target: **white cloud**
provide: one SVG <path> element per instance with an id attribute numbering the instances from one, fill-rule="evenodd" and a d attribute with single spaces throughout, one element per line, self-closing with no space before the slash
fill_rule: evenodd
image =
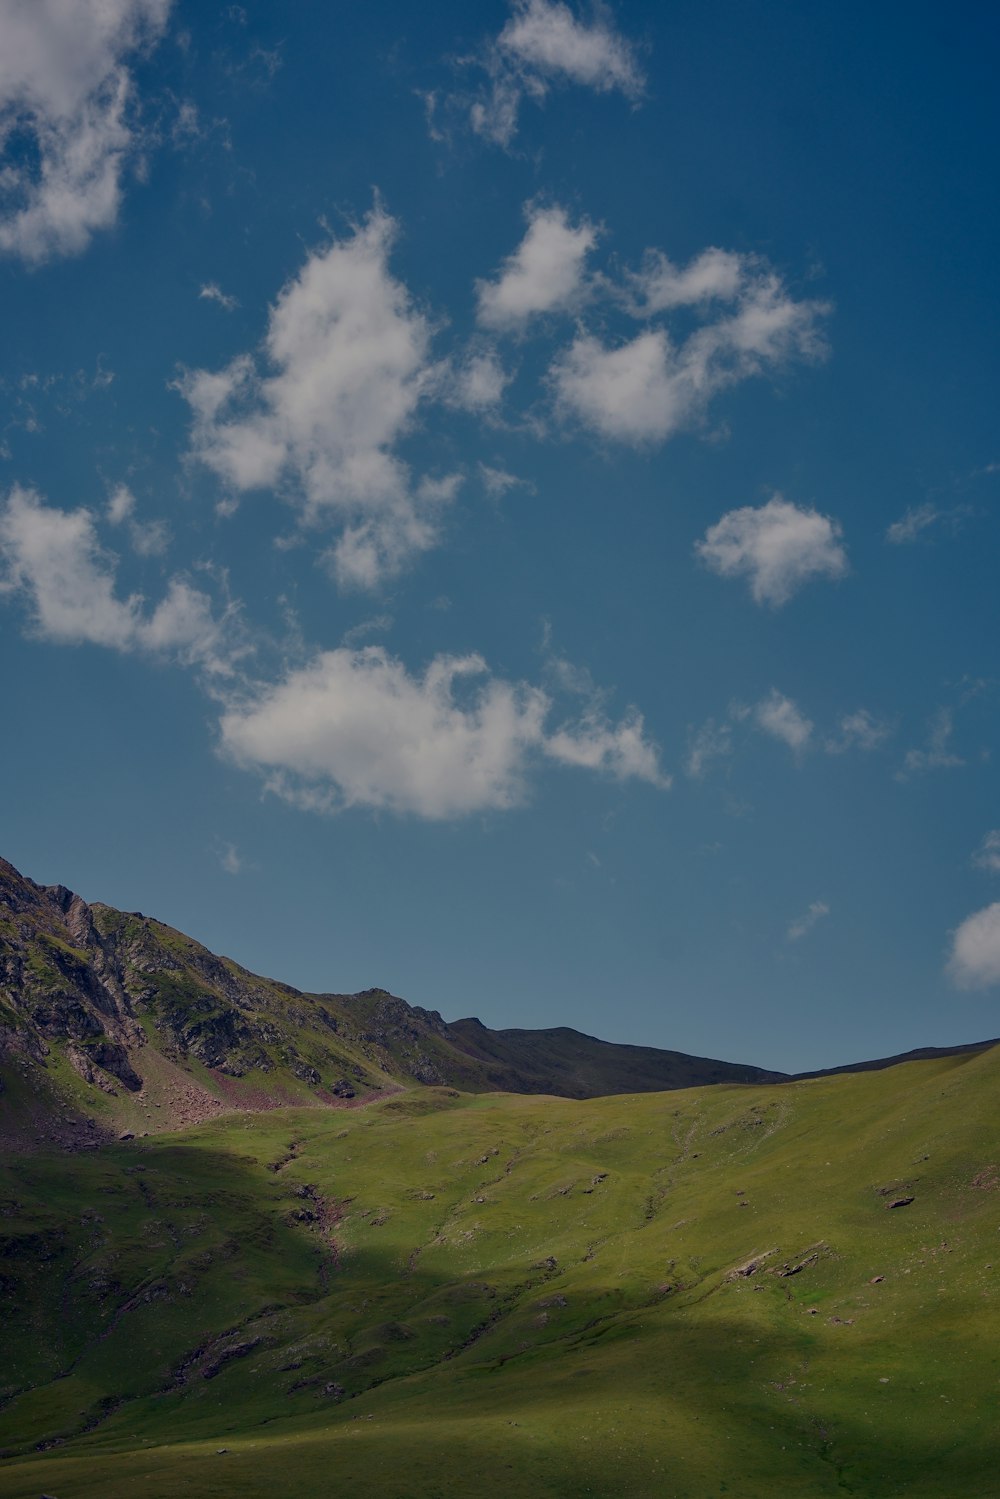
<path id="1" fill-rule="evenodd" d="M 506 372 L 494 349 L 482 349 L 469 352 L 466 356 L 440 367 L 440 397 L 447 406 L 488 417 L 500 407 L 505 390 L 512 377 Z"/>
<path id="2" fill-rule="evenodd" d="M 209 300 L 215 302 L 227 311 L 232 311 L 239 307 L 239 300 L 234 296 L 223 292 L 217 283 L 209 282 L 202 285 L 199 291 L 199 299 Z"/>
<path id="3" fill-rule="evenodd" d="M 135 146 L 133 83 L 125 60 L 139 48 L 156 42 L 165 26 L 171 0 L 6 0 L 0 13 L 0 249 L 34 263 L 83 251 L 94 233 L 115 224 L 122 195 L 122 176 Z"/>
<path id="4" fill-rule="evenodd" d="M 789 698 L 773 689 L 769 695 L 757 703 L 752 711 L 754 721 L 760 730 L 784 743 L 796 753 L 803 751 L 808 745 L 814 725 Z"/>
<path id="5" fill-rule="evenodd" d="M 510 19 L 479 61 L 490 76 L 489 88 L 471 104 L 470 117 L 474 130 L 501 146 L 508 146 L 516 134 L 521 101 L 526 96 L 541 104 L 554 84 L 576 84 L 601 93 L 617 91 L 637 101 L 645 84 L 632 46 L 616 31 L 603 7 L 596 6 L 590 23 L 579 20 L 569 6 L 557 0 L 514 0 Z"/>
<path id="6" fill-rule="evenodd" d="M 701 779 L 713 761 L 729 757 L 733 753 L 732 732 L 727 724 L 718 725 L 714 719 L 710 719 L 691 735 L 688 756 L 685 768 L 688 775 L 695 779 Z"/>
<path id="7" fill-rule="evenodd" d="M 969 505 L 956 506 L 949 509 L 940 509 L 928 502 L 916 507 L 909 508 L 900 519 L 892 523 L 886 530 L 885 538 L 890 544 L 900 545 L 914 543 L 928 529 L 938 524 L 944 524 L 953 532 L 960 528 L 961 521 L 973 513 Z"/>
<path id="8" fill-rule="evenodd" d="M 135 497 L 125 484 L 118 484 L 111 494 L 105 512 L 108 523 L 113 526 L 126 525 L 133 550 L 140 556 L 147 557 L 162 555 L 169 546 L 170 534 L 165 522 L 158 520 L 143 522 L 134 519 Z"/>
<path id="9" fill-rule="evenodd" d="M 986 988 L 1000 983 L 1000 902 L 995 902 L 965 919 L 954 933 L 952 951 L 948 965 L 948 970 L 953 982 L 962 989 Z"/>
<path id="10" fill-rule="evenodd" d="M 239 764 L 264 772 L 266 788 L 306 810 L 334 812 L 347 807 L 366 807 L 438 820 L 516 806 L 526 800 L 529 765 L 542 756 L 604 772 L 620 779 L 632 776 L 662 785 L 653 748 L 644 738 L 641 718 L 633 710 L 616 726 L 592 714 L 547 736 L 544 725 L 552 704 L 541 689 L 491 676 L 481 656 L 437 656 L 422 675 L 414 675 L 381 647 L 328 651 L 224 712 L 220 725 L 222 750 Z"/>
<path id="11" fill-rule="evenodd" d="M 135 497 L 126 485 L 120 483 L 112 492 L 109 498 L 106 513 L 109 523 L 115 526 L 122 524 L 133 515 L 135 507 Z"/>
<path id="12" fill-rule="evenodd" d="M 776 495 L 762 507 L 743 507 L 730 512 L 709 529 L 694 549 L 711 570 L 725 577 L 747 576 L 755 602 L 780 607 L 811 578 L 823 576 L 835 579 L 844 575 L 848 566 L 846 553 L 840 542 L 841 528 L 837 522 L 810 509 L 801 508 Z"/>
<path id="13" fill-rule="evenodd" d="M 659 770 L 659 748 L 646 737 L 643 716 L 634 708 L 617 724 L 611 724 L 600 710 L 590 709 L 579 722 L 564 726 L 544 740 L 543 749 L 546 755 L 564 764 L 602 771 L 620 780 L 636 778 L 663 789 L 668 789 L 672 781 Z"/>
<path id="14" fill-rule="evenodd" d="M 480 479 L 487 493 L 494 498 L 500 498 L 513 488 L 520 488 L 535 491 L 532 482 L 515 475 L 504 469 L 479 462 L 478 469 Z"/>
<path id="15" fill-rule="evenodd" d="M 564 75 L 574 82 L 602 92 L 616 89 L 634 98 L 642 91 L 643 80 L 630 45 L 614 31 L 607 16 L 598 10 L 591 25 L 580 23 L 567 5 L 549 0 L 516 0 L 513 15 L 498 38 L 498 46 L 523 65 L 547 76 Z"/>
<path id="16" fill-rule="evenodd" d="M 808 934 L 816 925 L 830 913 L 830 907 L 825 901 L 813 901 L 803 914 L 789 925 L 786 934 L 786 941 L 795 942 L 800 940 Z"/>
<path id="17" fill-rule="evenodd" d="M 828 753 L 835 754 L 855 749 L 866 751 L 874 750 L 889 737 L 892 728 L 884 721 L 879 719 L 868 710 L 861 708 L 852 713 L 843 715 L 839 718 L 837 734 L 827 740 L 825 747 Z"/>
<path id="18" fill-rule="evenodd" d="M 710 246 L 681 271 L 659 250 L 648 250 L 641 271 L 629 277 L 631 289 L 634 295 L 633 310 L 639 315 L 649 315 L 683 306 L 691 306 L 715 300 L 733 301 L 746 284 L 757 262 L 746 256 Z"/>
<path id="19" fill-rule="evenodd" d="M 224 841 L 217 841 L 214 850 L 221 866 L 226 872 L 234 876 L 240 875 L 244 868 L 244 862 L 237 848 L 232 842 Z"/>
<path id="20" fill-rule="evenodd" d="M 192 371 L 179 384 L 193 412 L 192 452 L 235 492 L 288 487 L 306 525 L 332 524 L 341 533 L 330 554 L 331 566 L 342 585 L 371 587 L 435 541 L 441 507 L 454 495 L 455 479 L 414 481 L 409 468 L 393 449 L 414 422 L 418 405 L 435 378 L 428 360 L 431 332 L 428 319 L 413 306 L 405 287 L 390 274 L 388 260 L 397 225 L 378 205 L 352 234 L 309 256 L 301 272 L 283 288 L 271 313 L 264 352 L 272 373 L 262 376 L 252 356 L 243 355 L 219 372 Z"/>
<path id="21" fill-rule="evenodd" d="M 995 829 L 986 833 L 981 844 L 974 857 L 973 861 L 978 867 L 991 873 L 1000 873 L 1000 829 Z"/>
<path id="22" fill-rule="evenodd" d="M 180 577 L 170 579 L 164 598 L 150 613 L 141 594 L 120 598 L 116 589 L 116 558 L 99 546 L 93 514 L 84 508 L 69 512 L 45 505 L 35 492 L 15 486 L 0 511 L 0 594 L 22 598 L 31 610 L 34 630 L 41 638 L 61 644 L 95 644 L 123 651 L 145 651 L 169 656 L 217 675 L 230 672 L 236 648 L 231 636 L 232 614 L 216 621 L 209 597 Z"/>
<path id="23" fill-rule="evenodd" d="M 740 288 L 734 309 L 697 329 L 677 345 L 663 327 L 650 328 L 626 343 L 610 346 L 584 332 L 553 363 L 549 372 L 557 407 L 563 418 L 574 418 L 602 436 L 637 445 L 660 443 L 703 420 L 713 398 L 725 388 L 778 367 L 794 357 L 816 358 L 824 351 L 817 324 L 827 308 L 819 302 L 794 300 L 774 273 L 761 272 Z"/>
<path id="24" fill-rule="evenodd" d="M 527 207 L 528 229 L 518 248 L 504 263 L 497 280 L 477 282 L 478 318 L 480 323 L 492 329 L 510 331 L 519 328 L 534 315 L 569 309 L 578 303 L 584 292 L 584 269 L 587 255 L 596 243 L 597 229 L 585 219 L 575 228 L 571 226 L 565 210 L 557 206 L 543 208 L 536 204 Z"/>
<path id="25" fill-rule="evenodd" d="M 954 726 L 952 709 L 940 708 L 930 720 L 925 748 L 912 748 L 906 752 L 901 769 L 897 772 L 896 779 L 903 780 L 936 769 L 961 767 L 965 762 L 952 748 Z"/>

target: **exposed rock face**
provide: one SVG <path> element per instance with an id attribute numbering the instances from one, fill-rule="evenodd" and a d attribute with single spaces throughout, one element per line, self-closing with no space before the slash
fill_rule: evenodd
<path id="1" fill-rule="evenodd" d="M 343 1106 L 360 1095 L 405 1082 L 481 1091 L 493 1089 L 584 1097 L 607 1093 L 657 1090 L 720 1081 L 764 1081 L 779 1074 L 655 1049 L 612 1045 L 569 1029 L 493 1032 L 473 1018 L 448 1025 L 437 1011 L 415 1007 L 377 987 L 352 995 L 310 995 L 251 973 L 153 918 L 86 901 L 63 886 L 38 886 L 0 859 L 0 1054 L 15 1052 L 49 1068 L 62 1057 L 85 1084 L 108 1094 L 137 1092 L 157 1054 L 212 1087 L 217 1106 L 257 1107 L 309 1097 Z"/>

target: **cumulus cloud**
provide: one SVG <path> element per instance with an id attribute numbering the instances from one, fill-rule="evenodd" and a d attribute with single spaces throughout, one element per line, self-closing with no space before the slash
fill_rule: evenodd
<path id="1" fill-rule="evenodd" d="M 572 308 L 583 296 L 585 261 L 597 238 L 597 229 L 585 219 L 576 228 L 572 227 L 564 208 L 529 205 L 527 211 L 528 229 L 518 248 L 505 262 L 496 280 L 477 282 L 478 321 L 491 329 L 510 331 L 520 328 L 535 315 Z"/>
<path id="2" fill-rule="evenodd" d="M 529 766 L 542 756 L 603 772 L 620 779 L 635 777 L 662 786 L 654 749 L 644 737 L 641 717 L 633 711 L 617 725 L 592 715 L 547 735 L 545 725 L 552 703 L 542 689 L 494 677 L 480 656 L 436 656 L 422 674 L 412 674 L 382 647 L 330 650 L 228 709 L 220 721 L 222 751 L 241 765 L 263 772 L 267 789 L 303 809 L 328 812 L 357 806 L 440 820 L 513 807 L 526 800 Z"/>
<path id="3" fill-rule="evenodd" d="M 800 753 L 808 746 L 814 725 L 791 700 L 773 688 L 768 696 L 758 702 L 751 711 L 753 720 L 758 729 L 784 743 L 794 752 Z"/>
<path id="4" fill-rule="evenodd" d="M 839 578 L 848 570 L 847 555 L 840 542 L 841 528 L 837 522 L 813 509 L 801 508 L 776 495 L 762 507 L 747 506 L 729 512 L 707 530 L 704 538 L 696 544 L 695 551 L 711 570 L 724 577 L 747 577 L 754 601 L 780 608 L 809 580 L 816 577 Z"/>
<path id="5" fill-rule="evenodd" d="M 954 722 L 952 709 L 942 707 L 934 714 L 929 725 L 925 746 L 918 748 L 912 748 L 906 752 L 902 765 L 896 776 L 897 780 L 905 780 L 936 769 L 955 768 L 962 766 L 966 762 L 953 749 Z"/>
<path id="6" fill-rule="evenodd" d="M 133 81 L 126 62 L 138 49 L 153 44 L 164 31 L 171 0 L 8 0 L 0 9 L 0 250 L 35 264 L 84 250 L 94 233 L 115 224 L 121 202 L 123 174 L 136 145 Z"/>
<path id="7" fill-rule="evenodd" d="M 306 525 L 330 525 L 340 532 L 329 554 L 332 568 L 341 585 L 371 587 L 436 540 L 440 512 L 458 487 L 456 478 L 416 480 L 394 447 L 413 424 L 419 402 L 435 380 L 429 360 L 431 325 L 389 269 L 389 256 L 397 225 L 379 205 L 351 234 L 310 255 L 300 273 L 283 288 L 271 312 L 263 352 L 264 374 L 253 356 L 244 354 L 219 371 L 192 370 L 178 384 L 193 412 L 192 453 L 235 493 L 285 487 Z"/>
<path id="8" fill-rule="evenodd" d="M 591 20 L 583 21 L 561 0 L 514 0 L 511 16 L 496 38 L 475 61 L 488 73 L 487 87 L 468 106 L 472 128 L 485 138 L 506 148 L 517 133 L 520 106 L 525 97 L 542 104 L 554 85 L 575 84 L 602 93 L 617 91 L 634 101 L 640 97 L 645 82 L 632 45 L 616 31 L 603 6 L 595 6 Z"/>
<path id="9" fill-rule="evenodd" d="M 790 942 L 797 942 L 807 935 L 816 925 L 830 913 L 830 907 L 825 901 L 813 901 L 805 912 L 788 926 L 785 939 Z"/>
<path id="10" fill-rule="evenodd" d="M 973 862 L 980 868 L 990 873 L 1000 873 L 1000 829 L 995 829 L 986 833 L 981 844 L 974 857 Z"/>
<path id="11" fill-rule="evenodd" d="M 827 308 L 820 302 L 795 300 L 773 272 L 762 270 L 738 282 L 733 307 L 720 312 L 677 344 L 663 326 L 651 327 L 627 342 L 610 345 L 584 331 L 554 360 L 549 373 L 558 412 L 565 418 L 578 421 L 603 437 L 641 446 L 660 443 L 703 420 L 714 397 L 726 388 L 779 367 L 793 358 L 816 358 L 824 351 L 818 325 Z"/>
<path id="12" fill-rule="evenodd" d="M 120 598 L 116 584 L 116 558 L 100 546 L 92 513 L 85 509 L 66 511 L 45 505 L 36 492 L 15 486 L 0 509 L 0 594 L 19 598 L 30 608 L 33 630 L 41 639 L 69 645 L 96 644 L 126 652 L 143 651 L 167 656 L 219 676 L 230 672 L 236 648 L 232 635 L 233 615 L 216 620 L 210 598 L 179 575 L 170 579 L 164 597 L 151 611 L 139 593 Z"/>
<path id="13" fill-rule="evenodd" d="M 948 972 L 953 982 L 960 988 L 969 989 L 985 988 L 1000 984 L 1000 902 L 995 902 L 965 919 L 953 934 L 952 950 L 948 965 Z"/>

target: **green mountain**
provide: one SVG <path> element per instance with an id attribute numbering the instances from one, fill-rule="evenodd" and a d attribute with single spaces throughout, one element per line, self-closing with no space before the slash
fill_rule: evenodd
<path id="1" fill-rule="evenodd" d="M 536 1057 L 526 1033 L 488 1033 L 471 1021 L 449 1027 L 384 995 L 306 996 L 252 976 L 157 923 L 31 885 L 3 868 L 4 1153 L 0 1159 L 0 1497 L 69 1499 L 320 1499 L 341 1491 L 373 1499 L 467 1499 L 501 1490 L 513 1499 L 627 1495 L 639 1499 L 844 1499 L 996 1499 L 1000 1455 L 995 1413 L 1000 1369 L 1000 1046 L 828 1076 L 582 1098 L 481 1090 L 490 1066 L 595 1079 L 596 1052 L 574 1033 L 543 1032 Z M 465 1059 L 475 1087 L 415 1080 L 417 1057 Z M 332 1092 L 343 1078 L 357 1097 Z"/>
<path id="2" fill-rule="evenodd" d="M 474 1018 L 447 1024 L 437 1012 L 415 1007 L 379 988 L 352 995 L 311 995 L 251 973 L 153 918 L 87 902 L 61 886 L 40 887 L 0 859 L 0 1067 L 16 1060 L 41 1096 L 34 1124 L 84 1138 L 74 1113 L 94 1117 L 95 1128 L 189 1122 L 232 1109 L 308 1103 L 334 1105 L 416 1084 L 453 1086 L 469 1092 L 498 1090 L 582 1097 L 778 1077 L 761 1069 L 655 1049 L 606 1043 L 567 1028 L 539 1031 L 491 1031 Z M 23 1110 L 6 1128 L 25 1125 Z M 59 1107 L 45 1102 L 53 1091 Z"/>

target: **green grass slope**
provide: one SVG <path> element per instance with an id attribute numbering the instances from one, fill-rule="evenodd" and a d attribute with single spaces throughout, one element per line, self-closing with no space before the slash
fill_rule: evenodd
<path id="1" fill-rule="evenodd" d="M 82 1144 L 88 1118 L 114 1134 L 150 1122 L 184 1124 L 236 1107 L 253 1110 L 288 1105 L 339 1106 L 344 1100 L 394 1092 L 402 1084 L 447 1085 L 471 1092 L 503 1090 L 580 1097 L 691 1086 L 723 1081 L 769 1081 L 778 1075 L 761 1069 L 662 1050 L 603 1042 L 570 1029 L 493 1032 L 472 1018 L 450 1025 L 440 1016 L 375 987 L 357 994 L 309 994 L 253 973 L 152 917 L 87 902 L 62 886 L 38 886 L 0 858 L 0 1080 L 12 1067 L 28 1080 L 45 1107 L 31 1109 L 34 1134 Z M 10 1116 L 0 1085 L 0 1142 L 17 1143 L 25 1138 L 24 1110 Z M 69 1129 L 46 1128 L 45 1112 L 52 1116 Z"/>
<path id="2" fill-rule="evenodd" d="M 224 1116 L 190 1129 L 77 1154 L 37 1153 L 8 1160 L 0 1174 L 0 1294 L 4 1356 L 0 1372 L 0 1494 L 15 1499 L 123 1499 L 127 1496 L 324 1496 L 342 1491 L 394 1499 L 486 1495 L 770 1499 L 774 1496 L 994 1496 L 1000 1491 L 997 1408 L 1000 1391 L 1000 1143 L 997 1110 L 1000 1050 L 780 1086 L 731 1086 L 585 1101 L 422 1089 L 348 1112 L 301 1109 Z"/>

